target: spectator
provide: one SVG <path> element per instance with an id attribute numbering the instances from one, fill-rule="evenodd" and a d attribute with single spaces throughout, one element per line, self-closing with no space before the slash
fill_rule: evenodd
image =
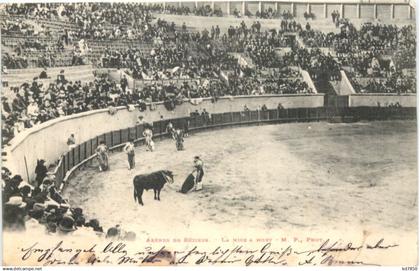
<path id="1" fill-rule="evenodd" d="M 24 218 L 26 214 L 26 209 L 25 211 L 26 204 L 20 196 L 13 196 L 9 198 L 9 199 L 5 204 L 4 208 L 3 221 L 3 228 L 6 230 L 15 230 L 20 231 L 25 230 L 25 222 Z"/>
<path id="2" fill-rule="evenodd" d="M 47 79 L 48 77 L 46 68 L 45 67 L 41 73 L 40 72 L 39 78 L 42 79 Z"/>
<path id="3" fill-rule="evenodd" d="M 45 160 L 41 159 L 39 160 L 37 160 L 37 164 L 35 170 L 36 177 L 35 179 L 38 186 L 40 186 L 42 183 L 44 179 L 47 175 L 48 170 L 46 166 L 45 165 Z"/>
<path id="4" fill-rule="evenodd" d="M 67 235 L 76 230 L 75 226 L 75 222 L 73 218 L 70 216 L 64 216 L 60 221 L 59 225 L 58 226 L 58 234 L 63 235 Z"/>
<path id="5" fill-rule="evenodd" d="M 128 81 L 125 74 L 124 76 L 123 74 L 123 76 L 120 81 L 120 84 L 123 92 L 125 93 L 126 91 L 126 89 L 128 85 Z"/>
<path id="6" fill-rule="evenodd" d="M 71 134 L 69 138 L 67 140 L 68 149 L 70 150 L 74 148 L 76 146 L 76 142 L 74 134 Z"/>

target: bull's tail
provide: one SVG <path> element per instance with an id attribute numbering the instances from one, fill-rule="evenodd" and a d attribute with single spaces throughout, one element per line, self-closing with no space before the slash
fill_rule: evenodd
<path id="1" fill-rule="evenodd" d="M 135 184 L 135 182 L 136 178 L 134 178 L 133 182 L 134 192 L 133 193 L 135 202 L 137 202 L 138 196 L 137 192 L 137 188 Z"/>

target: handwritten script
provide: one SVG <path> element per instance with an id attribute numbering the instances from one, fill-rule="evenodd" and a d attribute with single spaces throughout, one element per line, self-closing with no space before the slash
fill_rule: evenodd
<path id="1" fill-rule="evenodd" d="M 274 248 L 273 244 L 269 242 L 250 248 L 241 244 L 223 243 L 209 249 L 204 249 L 196 245 L 182 251 L 171 250 L 163 244 L 156 247 L 146 246 L 139 249 L 138 243 L 111 241 L 104 244 L 86 244 L 86 247 L 74 247 L 62 240 L 49 247 L 43 247 L 37 241 L 26 247 L 19 248 L 18 255 L 23 262 L 34 262 L 40 265 L 97 265 L 101 264 L 116 265 L 233 265 L 244 265 L 248 266 L 255 265 L 375 265 L 379 267 L 380 263 L 366 262 L 362 260 L 367 253 L 377 253 L 381 251 L 393 249 L 399 245 L 389 243 L 382 238 L 376 242 L 368 244 L 358 244 L 327 239 L 312 249 L 300 250 L 291 244 L 282 244 L 282 248 Z"/>

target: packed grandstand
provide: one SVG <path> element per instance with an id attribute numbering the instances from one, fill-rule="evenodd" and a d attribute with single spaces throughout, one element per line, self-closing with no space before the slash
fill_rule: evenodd
<path id="1" fill-rule="evenodd" d="M 310 13 L 305 14 L 305 20 L 298 20 L 289 12 L 279 12 L 269 9 L 254 13 L 246 10 L 244 15 L 236 9 L 232 12 L 236 18 L 255 18 L 251 23 L 239 20 L 235 26 L 210 25 L 202 29 L 161 19 L 161 14 L 222 17 L 224 12 L 207 4 L 193 9 L 169 4 L 93 3 L 55 4 L 10 4 L 1 9 L 2 77 L 2 144 L 6 144 L 24 130 L 52 119 L 91 110 L 121 106 L 139 105 L 140 110 L 146 103 L 167 102 L 169 110 L 177 104 L 189 99 L 210 97 L 217 101 L 218 97 L 245 95 L 330 93 L 343 76 L 347 77 L 356 93 L 416 93 L 415 66 L 416 37 L 413 25 L 398 25 L 378 23 L 354 24 L 334 11 L 330 24 L 332 31 L 317 30 Z M 54 232 L 58 226 L 64 229 L 85 226 L 99 232 L 103 231 L 96 219 L 87 221 L 80 208 L 70 209 L 66 202 L 50 184 L 46 167 L 41 164 L 37 168 L 37 187 L 24 182 L 20 176 L 2 168 L 3 192 L 3 203 L 22 198 L 30 217 L 45 224 L 47 229 Z M 17 224 L 16 211 L 5 212 L 5 223 Z M 108 77 L 105 71 L 119 70 L 123 76 L 117 79 Z M 264 19 L 278 19 L 277 27 L 273 28 L 264 25 Z M 121 233 L 117 226 L 108 233 L 111 237 Z M 127 238 L 132 238 L 132 233 L 127 233 Z M 47 198 L 51 204 L 45 205 Z"/>

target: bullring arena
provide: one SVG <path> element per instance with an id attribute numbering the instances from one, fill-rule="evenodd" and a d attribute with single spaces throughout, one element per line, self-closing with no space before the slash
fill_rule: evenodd
<path id="1" fill-rule="evenodd" d="M 222 2 L 111 3 L 0 5 L 2 28 L 2 152 L 4 265 L 40 265 L 97 264 L 145 264 L 137 258 L 141 249 L 158 249 L 163 246 L 172 254 L 182 254 L 195 246 L 199 264 L 338 265 L 412 265 L 417 263 L 418 207 L 415 4 L 405 1 L 301 1 Z M 143 206 L 133 198 L 133 178 L 168 169 L 173 173 L 173 183 L 163 174 L 164 184 L 158 201 L 154 199 L 153 189 L 142 192 Z M 66 245 L 75 249 L 108 246 L 120 242 L 136 253 L 130 259 L 108 258 L 107 250 L 91 252 L 72 257 L 63 252 Z M 38 246 L 46 249 L 62 240 L 63 253 L 37 261 L 35 250 L 26 260 L 25 248 Z M 197 178 L 189 193 L 179 193 L 190 172 L 198 169 L 196 156 L 203 162 L 202 190 L 197 189 Z M 130 140 L 134 143 L 135 167 L 129 171 L 125 148 Z M 238 256 L 238 261 L 222 262 L 216 256 L 217 248 Z M 268 242 L 277 258 L 256 259 Z M 153 133 L 154 151 L 148 149 L 148 131 Z M 184 150 L 177 150 L 175 139 L 183 139 Z M 176 256 L 166 264 L 183 264 Z M 178 131 L 173 139 L 168 124 Z M 244 245 L 233 252 L 229 250 L 236 245 Z"/>
<path id="2" fill-rule="evenodd" d="M 129 221 L 130 230 L 142 231 L 151 237 L 173 232 L 189 234 L 201 231 L 200 227 L 222 228 L 225 232 L 236 228 L 254 228 L 261 232 L 277 229 L 297 228 L 310 231 L 328 228 L 341 228 L 347 225 L 370 228 L 381 227 L 409 231 L 416 229 L 416 192 L 410 188 L 416 186 L 415 155 L 416 122 L 387 121 L 383 122 L 348 124 L 306 123 L 235 128 L 195 134 L 186 139 L 185 151 L 177 152 L 173 140 L 166 140 L 157 143 L 155 152 L 147 152 L 143 146 L 136 149 L 136 170 L 127 171 L 126 155 L 120 152 L 111 155 L 110 172 L 97 173 L 97 162 L 74 175 L 64 195 L 76 206 L 82 206 L 89 216 L 98 218 L 105 226 L 124 225 Z M 144 201 L 146 206 L 140 207 L 131 197 L 133 188 L 132 181 L 134 175 L 156 171 L 161 169 L 171 169 L 175 174 L 175 183 L 165 187 L 161 194 L 161 202 L 153 201 L 153 192 L 145 192 Z M 183 181 L 192 169 L 191 160 L 198 153 L 206 162 L 206 172 L 203 191 L 186 195 L 179 193 Z M 388 144 L 395 144 L 400 147 L 395 152 L 382 149 Z M 347 141 L 358 142 L 348 146 Z M 393 131 L 398 126 L 398 135 Z M 393 205 L 387 204 L 392 199 Z M 373 207 L 365 209 L 368 204 Z"/>

